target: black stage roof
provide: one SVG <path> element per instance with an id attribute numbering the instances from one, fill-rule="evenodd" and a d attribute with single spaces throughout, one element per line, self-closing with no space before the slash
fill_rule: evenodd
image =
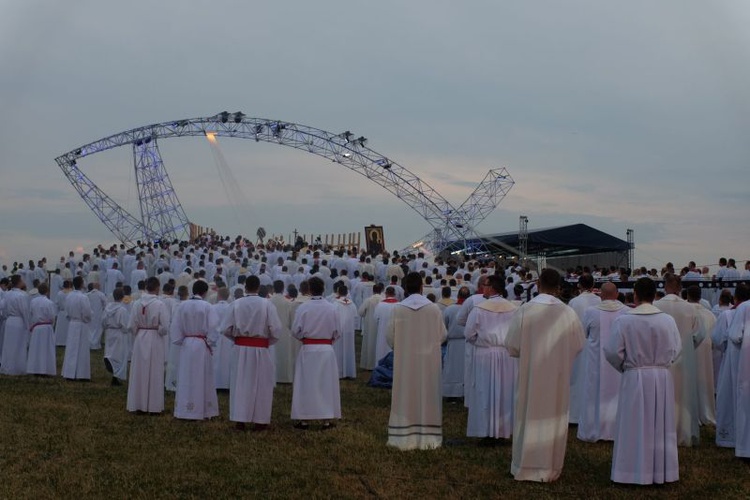
<path id="1" fill-rule="evenodd" d="M 538 255 L 544 253 L 548 258 L 611 252 L 626 252 L 630 249 L 628 242 L 584 224 L 571 225 L 532 231 L 528 231 L 527 250 L 528 255 Z M 510 233 L 490 234 L 482 236 L 479 240 L 473 239 L 467 241 L 469 247 L 477 248 L 480 241 L 485 244 L 491 253 L 509 253 L 508 247 L 517 250 L 519 245 L 519 232 Z M 449 246 L 457 250 L 459 245 L 454 243 Z"/>

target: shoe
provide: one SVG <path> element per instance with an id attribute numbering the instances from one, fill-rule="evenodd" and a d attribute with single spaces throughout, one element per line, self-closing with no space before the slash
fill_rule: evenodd
<path id="1" fill-rule="evenodd" d="M 122 386 L 122 382 L 117 378 L 116 377 L 112 377 L 111 384 L 109 385 L 114 386 Z"/>
<path id="2" fill-rule="evenodd" d="M 331 421 L 323 423 L 321 430 L 328 430 L 336 427 L 336 423 L 334 422 L 329 422 Z"/>
<path id="3" fill-rule="evenodd" d="M 308 430 L 309 428 L 309 424 L 306 422 L 302 421 L 298 421 L 292 426 L 296 429 L 304 430 Z"/>
<path id="4" fill-rule="evenodd" d="M 237 422 L 235 425 L 235 430 L 240 431 L 245 431 L 246 429 L 246 424 L 243 422 Z"/>
<path id="5" fill-rule="evenodd" d="M 260 432 L 268 430 L 269 427 L 268 424 L 258 424 L 256 423 L 252 429 L 252 431 L 256 432 Z"/>
<path id="6" fill-rule="evenodd" d="M 113 373 L 113 367 L 109 359 L 108 358 L 104 358 L 104 362 L 105 368 L 109 373 Z"/>

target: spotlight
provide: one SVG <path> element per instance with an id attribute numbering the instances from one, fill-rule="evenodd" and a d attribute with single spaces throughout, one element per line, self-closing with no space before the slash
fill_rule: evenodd
<path id="1" fill-rule="evenodd" d="M 345 158 L 349 158 L 351 157 L 351 153 L 344 153 L 341 155 Z"/>
<path id="2" fill-rule="evenodd" d="M 241 123 L 245 115 L 241 112 L 240 113 L 239 111 L 234 114 L 234 122 L 238 124 Z"/>
<path id="3" fill-rule="evenodd" d="M 220 121 L 223 123 L 227 123 L 229 119 L 229 112 L 225 111 L 224 111 L 220 113 Z"/>
<path id="4" fill-rule="evenodd" d="M 350 138 L 353 137 L 353 134 L 349 131 L 348 130 L 341 134 L 340 134 L 343 139 L 344 139 L 345 143 L 349 143 L 350 142 Z"/>
<path id="5" fill-rule="evenodd" d="M 360 145 L 360 146 L 364 146 L 368 139 L 363 136 L 361 136 L 354 141 Z"/>
<path id="6" fill-rule="evenodd" d="M 376 161 L 375 163 L 380 166 L 384 169 L 388 170 L 392 168 L 392 163 L 388 160 L 386 158 L 382 158 L 382 159 Z"/>

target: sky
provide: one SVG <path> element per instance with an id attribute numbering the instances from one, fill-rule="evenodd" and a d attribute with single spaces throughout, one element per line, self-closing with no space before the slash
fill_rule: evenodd
<path id="1" fill-rule="evenodd" d="M 628 228 L 635 230 L 636 264 L 658 267 L 666 262 L 715 264 L 721 256 L 750 259 L 748 232 L 750 121 L 750 3 L 741 0 L 587 1 L 451 1 L 429 0 L 362 2 L 320 0 L 316 2 L 180 1 L 0 0 L 0 263 L 45 256 L 53 262 L 68 251 L 114 241 L 65 178 L 53 158 L 100 138 L 147 124 L 240 111 L 251 117 L 278 119 L 336 132 L 347 130 L 368 137 L 368 146 L 410 170 L 458 206 L 491 168 L 506 167 L 517 184 L 478 229 L 484 234 L 517 231 L 519 215 L 528 216 L 530 230 L 582 222 L 624 239 Z M 249 203 L 239 207 L 228 204 L 208 142 L 198 137 L 160 141 L 162 156 L 183 207 L 192 221 L 227 234 L 253 235 L 261 225 L 270 233 L 349 233 L 370 224 L 383 225 L 387 248 L 403 248 L 431 229 L 415 212 L 376 184 L 322 158 L 277 145 L 224 138 L 218 144 Z M 131 150 L 120 148 L 83 159 L 80 168 L 123 206 L 138 214 Z"/>

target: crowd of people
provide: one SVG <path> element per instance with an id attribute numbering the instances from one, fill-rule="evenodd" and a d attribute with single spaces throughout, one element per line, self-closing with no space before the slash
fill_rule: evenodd
<path id="1" fill-rule="evenodd" d="M 750 458 L 750 341 L 743 341 L 750 319 L 749 261 L 740 273 L 732 259 L 720 259 L 720 269 L 713 277 L 692 262 L 678 273 L 670 263 L 663 270 L 578 268 L 561 273 L 549 267 L 538 272 L 503 260 L 465 255 L 427 258 L 421 253 L 380 252 L 370 255 L 355 248 L 333 248 L 300 242 L 294 246 L 204 235 L 195 241 L 98 247 L 79 257 L 72 252 L 52 266 L 44 259 L 2 268 L 0 276 L 0 375 L 57 376 L 56 346 L 65 347 L 61 375 L 68 380 L 91 380 L 91 350 L 100 351 L 113 386 L 127 383 L 127 411 L 157 415 L 165 410 L 165 392 L 174 391 L 174 417 L 201 421 L 219 415 L 217 390 L 229 391 L 229 419 L 240 429 L 265 430 L 270 423 L 275 384 L 292 384 L 291 418 L 296 429 L 333 428 L 342 415 L 339 380 L 357 378 L 358 369 L 370 371 L 377 384 L 392 388 L 387 444 L 403 450 L 441 447 L 443 400 L 463 401 L 467 409 L 466 435 L 487 446 L 512 439 L 511 473 L 518 480 L 555 481 L 562 473 L 569 424 L 577 424 L 577 438 L 585 442 L 614 441 L 611 480 L 622 483 L 648 484 L 678 481 L 678 446 L 698 446 L 700 425 L 716 425 L 716 445 L 735 448 L 736 456 Z M 733 285 L 710 297 L 701 286 L 682 286 L 703 278 Z M 358 365 L 355 347 L 357 332 L 362 335 Z"/>

